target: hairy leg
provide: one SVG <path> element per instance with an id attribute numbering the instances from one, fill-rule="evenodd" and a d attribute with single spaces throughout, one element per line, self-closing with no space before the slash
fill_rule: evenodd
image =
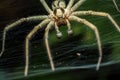
<path id="1" fill-rule="evenodd" d="M 77 16 L 84 15 L 91 15 L 100 16 L 107 17 L 113 24 L 120 33 L 120 28 L 116 22 L 112 17 L 110 14 L 103 12 L 90 11 L 77 11 L 72 14 L 73 15 Z"/>
<path id="2" fill-rule="evenodd" d="M 112 0 L 114 4 L 117 11 L 120 12 L 120 9 L 119 9 L 117 4 L 115 0 Z"/>
<path id="3" fill-rule="evenodd" d="M 57 34 L 56 34 L 58 38 L 61 38 L 62 37 L 62 33 L 61 33 L 57 24 L 56 22 L 55 25 L 55 29 Z M 71 35 L 73 32 L 71 28 L 71 26 L 70 22 L 66 19 L 68 30 L 67 31 L 68 35 Z"/>
<path id="4" fill-rule="evenodd" d="M 86 0 L 80 0 L 71 8 L 72 12 L 74 11 L 83 4 Z"/>
<path id="5" fill-rule="evenodd" d="M 53 13 L 52 12 L 52 11 L 47 4 L 45 0 L 40 0 L 40 1 L 43 5 L 45 9 L 46 9 L 49 14 Z"/>
<path id="6" fill-rule="evenodd" d="M 49 17 L 44 15 L 42 16 L 35 16 L 31 17 L 23 18 L 5 27 L 5 28 L 3 32 L 2 46 L 2 50 L 0 54 L 0 58 L 1 57 L 5 49 L 5 43 L 6 35 L 7 31 L 8 31 L 13 28 L 17 26 L 18 25 L 22 24 L 24 22 L 28 22 L 33 21 L 42 20 L 47 18 Z"/>
<path id="7" fill-rule="evenodd" d="M 46 19 L 42 21 L 39 25 L 35 26 L 33 30 L 27 35 L 25 43 L 25 51 L 26 57 L 25 66 L 25 70 L 24 73 L 26 77 L 28 73 L 29 57 L 29 42 L 32 37 L 37 31 L 43 27 L 44 27 L 45 24 L 49 23 L 50 19 Z"/>
<path id="8" fill-rule="evenodd" d="M 73 33 L 73 32 L 71 28 L 71 24 L 70 24 L 69 20 L 65 20 L 67 21 L 68 32 L 67 30 L 69 36 L 70 35 Z"/>
<path id="9" fill-rule="evenodd" d="M 55 25 L 55 29 L 57 34 L 56 34 L 58 38 L 61 38 L 62 37 L 62 33 L 61 33 L 57 24 L 56 22 Z"/>
<path id="10" fill-rule="evenodd" d="M 102 58 L 102 50 L 100 38 L 99 33 L 96 26 L 84 19 L 78 18 L 80 17 L 72 16 L 68 19 L 72 20 L 77 21 L 77 22 L 82 23 L 86 25 L 94 31 L 96 36 L 98 45 L 99 55 L 98 63 L 96 69 L 97 70 L 99 70 L 99 68 Z"/>
<path id="11" fill-rule="evenodd" d="M 54 72 L 55 68 L 54 63 L 52 58 L 50 49 L 48 40 L 48 36 L 50 28 L 54 25 L 54 22 L 51 21 L 48 25 L 45 30 L 45 43 L 48 55 L 51 67 L 51 68 Z"/>
<path id="12" fill-rule="evenodd" d="M 70 10 L 74 3 L 74 0 L 70 0 L 67 6 L 66 10 Z"/>

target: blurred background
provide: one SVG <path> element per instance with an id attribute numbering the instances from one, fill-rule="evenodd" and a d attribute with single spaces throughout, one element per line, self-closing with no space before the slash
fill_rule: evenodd
<path id="1" fill-rule="evenodd" d="M 61 39 L 57 39 L 55 31 L 53 28 L 50 32 L 49 37 L 49 41 L 53 58 L 55 65 L 56 69 L 54 73 L 51 71 L 45 46 L 44 41 L 44 28 L 38 31 L 35 35 L 30 41 L 30 45 L 29 62 L 30 60 L 29 68 L 29 72 L 28 77 L 24 77 L 25 55 L 25 38 L 29 32 L 33 29 L 35 25 L 39 24 L 41 21 L 28 22 L 28 23 L 25 22 L 8 31 L 6 36 L 6 40 L 5 51 L 1 58 L 0 59 L 0 80 L 89 80 L 114 80 L 112 79 L 118 78 L 119 80 L 120 72 L 120 34 L 115 27 L 110 21 L 108 18 L 96 16 L 81 16 L 81 17 L 86 19 L 92 23 L 97 26 L 98 29 L 100 34 L 103 52 L 103 57 L 101 65 L 99 71 L 96 71 L 96 66 L 98 58 L 98 49 L 95 35 L 93 31 L 91 29 L 84 25 L 76 22 L 71 22 L 72 28 L 74 33 L 72 36 L 68 36 L 66 26 L 64 26 L 60 27 L 61 32 L 62 30 L 63 35 Z M 3 31 L 5 27 L 6 26 L 21 18 L 30 16 L 41 15 L 48 15 L 48 14 L 42 5 L 39 0 L 1 0 L 0 3 L 0 45 L 1 45 L 2 45 L 2 37 Z M 91 10 L 105 12 L 109 13 L 120 26 L 120 14 L 116 9 L 112 1 L 113 0 L 87 0 L 84 4 L 77 9 L 78 10 Z M 50 7 L 53 0 L 46 0 L 46 1 Z M 119 9 L 120 7 L 120 1 L 116 0 L 116 4 L 117 2 Z M 67 4 L 69 0 L 66 0 Z M 0 46 L 0 47 L 0 51 L 2 47 Z M 75 0 L 76 2 L 79 0 Z"/>

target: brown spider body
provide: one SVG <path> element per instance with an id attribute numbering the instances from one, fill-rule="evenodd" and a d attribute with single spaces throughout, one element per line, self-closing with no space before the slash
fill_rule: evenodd
<path id="1" fill-rule="evenodd" d="M 66 19 L 64 18 L 58 18 L 60 19 L 56 20 L 56 22 L 59 27 L 63 25 L 66 25 L 67 23 Z"/>

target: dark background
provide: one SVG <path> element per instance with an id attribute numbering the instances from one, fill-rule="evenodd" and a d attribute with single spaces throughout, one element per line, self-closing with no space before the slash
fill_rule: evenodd
<path id="1" fill-rule="evenodd" d="M 97 63 L 98 55 L 98 50 L 95 35 L 94 37 L 94 32 L 86 26 L 85 25 L 74 22 L 72 22 L 72 26 L 74 33 L 72 36 L 68 36 L 66 32 L 66 27 L 64 26 L 59 29 L 63 32 L 63 36 L 60 40 L 56 38 L 56 34 L 54 30 L 51 30 L 49 40 L 53 57 L 54 62 L 56 67 L 56 71 L 54 72 L 51 71 L 46 51 L 44 43 L 44 38 L 43 36 L 44 32 L 44 28 L 37 32 L 35 36 L 31 39 L 30 43 L 30 53 L 29 57 L 30 61 L 30 65 L 28 77 L 24 78 L 24 68 L 25 56 L 24 52 L 25 38 L 27 35 L 35 25 L 36 25 L 41 22 L 40 21 L 36 21 L 27 23 L 26 22 L 17 26 L 13 29 L 10 30 L 7 34 L 6 40 L 5 51 L 3 55 L 0 59 L 0 76 L 1 80 L 34 80 L 89 80 L 112 80 L 116 78 L 119 78 L 120 74 L 120 37 L 119 33 L 114 26 L 107 18 L 94 16 L 87 16 L 83 17 L 82 15 L 82 18 L 84 18 L 96 25 L 100 33 L 103 51 L 103 58 L 101 66 L 99 71 L 94 70 Z M 2 1 L 2 0 L 0 2 L 0 46 L 2 42 L 2 36 L 3 30 L 5 26 L 10 24 L 19 19 L 25 17 L 39 15 L 47 15 L 47 13 L 42 5 L 39 1 L 40 0 L 6 0 Z M 112 2 L 112 0 L 88 0 L 77 10 L 92 10 L 106 12 L 112 15 L 116 22 L 120 25 L 120 13 L 116 11 L 115 7 Z M 46 0 L 46 1 L 50 7 L 52 0 Z M 120 1 L 116 0 L 119 7 L 120 7 Z M 81 53 L 81 56 L 78 56 L 77 53 Z M 68 2 L 68 0 L 65 1 Z"/>

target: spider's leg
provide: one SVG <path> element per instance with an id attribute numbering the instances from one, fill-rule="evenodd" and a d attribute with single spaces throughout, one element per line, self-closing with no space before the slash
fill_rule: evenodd
<path id="1" fill-rule="evenodd" d="M 73 32 L 71 28 L 71 25 L 69 21 L 70 20 L 65 20 L 67 21 L 68 33 L 70 36 Z"/>
<path id="2" fill-rule="evenodd" d="M 80 0 L 70 9 L 73 11 L 74 11 L 83 4 L 86 0 Z"/>
<path id="3" fill-rule="evenodd" d="M 120 12 L 120 9 L 119 9 L 117 4 L 115 0 L 112 0 L 114 4 L 117 11 Z"/>
<path id="4" fill-rule="evenodd" d="M 107 17 L 114 25 L 119 32 L 120 32 L 120 28 L 116 22 L 112 17 L 110 14 L 103 12 L 90 11 L 77 11 L 72 14 L 78 16 L 81 15 L 91 15 L 100 16 Z"/>
<path id="5" fill-rule="evenodd" d="M 58 26 L 56 22 L 55 24 L 55 29 L 57 34 L 56 34 L 58 38 L 61 38 L 62 34 L 60 31 Z"/>
<path id="6" fill-rule="evenodd" d="M 47 4 L 45 0 L 41 0 L 39 1 L 43 4 L 44 8 L 48 11 L 47 12 L 51 14 L 52 12 L 52 11 Z"/>
<path id="7" fill-rule="evenodd" d="M 54 22 L 50 22 L 46 28 L 45 31 L 45 43 L 48 55 L 51 67 L 52 70 L 54 71 L 55 70 L 54 63 L 52 59 L 51 53 L 48 40 L 48 34 L 51 27 L 53 26 Z"/>
<path id="8" fill-rule="evenodd" d="M 74 3 L 74 0 L 70 0 L 67 6 L 66 10 L 70 10 Z"/>
<path id="9" fill-rule="evenodd" d="M 35 16 L 31 17 L 23 18 L 5 27 L 5 28 L 3 32 L 2 46 L 2 50 L 0 54 L 0 58 L 1 57 L 5 49 L 5 43 L 6 35 L 7 31 L 8 31 L 13 28 L 17 26 L 18 25 L 22 24 L 23 22 L 27 22 L 32 21 L 41 20 L 49 17 L 44 15 L 42 16 Z"/>
<path id="10" fill-rule="evenodd" d="M 25 65 L 25 69 L 24 74 L 26 77 L 28 73 L 29 59 L 29 42 L 32 37 L 37 31 L 43 27 L 44 27 L 44 25 L 48 23 L 50 20 L 51 19 L 46 19 L 42 21 L 39 25 L 35 26 L 31 32 L 27 35 L 25 42 L 25 52 L 26 56 Z"/>
<path id="11" fill-rule="evenodd" d="M 99 56 L 98 63 L 96 69 L 97 70 L 99 70 L 99 68 L 102 58 L 102 50 L 100 38 L 98 30 L 96 26 L 84 19 L 82 19 L 78 17 L 74 16 L 70 16 L 70 20 L 72 20 L 82 23 L 86 25 L 94 31 L 97 39 L 98 46 L 99 52 Z"/>

